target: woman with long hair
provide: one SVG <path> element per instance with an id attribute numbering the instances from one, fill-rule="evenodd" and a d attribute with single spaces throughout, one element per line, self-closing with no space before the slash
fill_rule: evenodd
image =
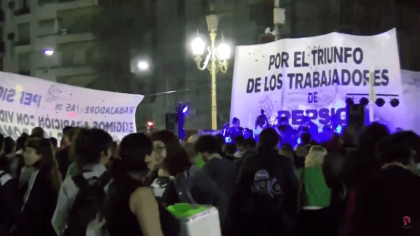
<path id="1" fill-rule="evenodd" d="M 23 154 L 26 166 L 32 167 L 34 170 L 30 178 L 27 190 L 24 196 L 22 212 L 16 224 L 11 231 L 13 236 L 42 235 L 44 236 L 55 235 L 54 231 L 51 225 L 51 221 L 57 201 L 60 185 L 62 180 L 54 154 L 52 145 L 48 139 L 32 137 L 27 140 Z"/>
<path id="2" fill-rule="evenodd" d="M 151 182 L 152 180 L 151 186 L 153 190 L 155 197 L 160 201 L 162 200 L 164 204 L 171 204 L 176 203 L 180 199 L 173 199 L 174 195 L 173 194 L 167 197 L 168 192 L 166 192 L 168 186 L 171 186 L 173 178 L 178 174 L 183 172 L 189 170 L 192 165 L 188 157 L 188 155 L 181 145 L 177 137 L 171 132 L 166 130 L 162 130 L 154 133 L 150 136 L 153 142 L 153 149 L 155 153 L 157 172 L 157 174 L 155 170 L 155 176 L 152 177 Z"/>
<path id="3" fill-rule="evenodd" d="M 176 220 L 166 209 L 159 205 L 155 199 L 152 191 L 148 184 L 149 172 L 155 169 L 156 161 L 152 142 L 145 134 L 135 133 L 124 137 L 119 147 L 119 155 L 120 159 L 116 161 L 114 171 L 114 179 L 111 184 L 108 196 L 107 209 L 108 211 L 106 223 L 110 236 L 131 235 L 158 236 L 179 235 L 179 226 Z"/>
<path id="4" fill-rule="evenodd" d="M 70 147 L 70 154 L 76 161 L 78 173 L 75 177 L 83 177 L 86 181 L 97 178 L 99 179 L 104 175 L 107 170 L 106 165 L 111 155 L 112 137 L 105 131 L 98 129 L 91 129 L 79 128 L 76 132 L 72 143 Z M 51 223 L 57 235 L 60 236 L 64 235 L 66 228 L 69 230 L 72 227 L 65 227 L 74 223 L 78 220 L 71 216 L 69 209 L 73 210 L 72 207 L 79 192 L 79 189 L 72 176 L 67 176 L 64 181 L 61 187 L 56 208 Z M 106 185 L 103 189 L 106 193 L 108 185 Z"/>

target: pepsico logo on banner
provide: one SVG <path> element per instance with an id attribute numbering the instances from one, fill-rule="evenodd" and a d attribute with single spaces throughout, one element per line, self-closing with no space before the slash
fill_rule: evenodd
<path id="1" fill-rule="evenodd" d="M 342 125 L 346 124 L 346 99 L 350 97 L 357 103 L 363 97 L 369 98 L 369 76 L 373 72 L 373 83 L 376 96 L 384 99 L 387 103 L 382 107 L 374 107 L 375 120 L 385 123 L 389 126 L 397 126 L 400 106 L 395 108 L 388 104 L 393 97 L 401 101 L 402 91 L 399 58 L 395 28 L 379 35 L 371 36 L 355 36 L 335 33 L 314 37 L 295 39 L 285 39 L 265 44 L 249 46 L 240 46 L 236 47 L 236 53 L 232 91 L 231 110 L 231 118 L 236 117 L 240 119 L 242 125 L 248 128 L 254 128 L 256 119 L 263 108 L 272 125 L 280 115 L 289 117 L 292 126 L 299 126 L 304 116 L 310 117 L 314 123 L 320 127 L 329 123 L 332 115 L 337 115 Z"/>

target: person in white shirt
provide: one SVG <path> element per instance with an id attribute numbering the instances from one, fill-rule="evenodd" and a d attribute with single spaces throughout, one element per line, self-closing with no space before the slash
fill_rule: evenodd
<path id="1" fill-rule="evenodd" d="M 245 140 L 244 136 L 238 136 L 234 139 L 237 149 L 237 150 L 234 155 L 235 158 L 242 158 L 246 151 L 245 142 Z"/>
<path id="2" fill-rule="evenodd" d="M 72 147 L 71 153 L 73 153 L 80 172 L 86 180 L 96 177 L 97 178 L 101 177 L 107 170 L 105 165 L 111 156 L 111 151 L 112 137 L 105 131 L 98 129 L 79 129 L 76 133 L 76 135 L 72 143 Z M 76 197 L 79 191 L 71 176 L 67 176 L 61 186 L 57 204 L 51 223 L 55 231 L 58 236 L 63 236 L 68 224 L 69 210 L 73 205 Z M 109 184 L 104 189 L 106 193 Z"/>

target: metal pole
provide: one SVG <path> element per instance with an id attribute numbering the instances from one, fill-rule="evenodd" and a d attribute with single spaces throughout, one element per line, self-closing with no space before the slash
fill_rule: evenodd
<path id="1" fill-rule="evenodd" d="M 276 41 L 280 39 L 280 37 L 279 24 L 276 24 L 275 22 L 274 26 L 275 38 Z M 276 9 L 280 7 L 280 0 L 274 0 L 274 8 L 276 8 Z"/>
<path id="2" fill-rule="evenodd" d="M 278 23 L 277 25 L 276 23 L 274 27 L 275 34 L 275 38 L 276 42 L 278 40 L 280 40 L 280 36 Z"/>
<path id="3" fill-rule="evenodd" d="M 214 30 L 210 32 L 211 44 L 211 54 L 212 52 L 211 59 L 211 67 L 210 71 L 211 75 L 211 102 L 212 128 L 213 130 L 217 130 L 217 97 L 216 72 L 217 74 L 216 67 L 216 50 L 215 43 L 217 34 Z"/>
<path id="4" fill-rule="evenodd" d="M 374 105 L 375 95 L 374 80 L 374 69 L 373 66 L 370 70 L 369 83 L 369 119 L 370 123 L 373 123 L 374 121 Z"/>

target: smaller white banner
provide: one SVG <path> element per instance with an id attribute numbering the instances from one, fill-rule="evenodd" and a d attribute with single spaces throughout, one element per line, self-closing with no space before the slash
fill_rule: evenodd
<path id="1" fill-rule="evenodd" d="M 130 133 L 136 132 L 135 119 L 135 115 L 137 106 L 143 99 L 143 95 L 133 95 L 101 91 L 88 89 L 56 83 L 31 77 L 8 73 L 0 72 L 0 132 L 5 136 L 10 136 L 15 140 L 24 132 L 30 134 L 33 127 L 42 127 L 46 132 L 46 137 L 56 137 L 60 142 L 62 135 L 62 131 L 65 126 L 99 128 L 107 131 L 113 136 L 114 140 L 119 141 L 126 135 Z"/>

